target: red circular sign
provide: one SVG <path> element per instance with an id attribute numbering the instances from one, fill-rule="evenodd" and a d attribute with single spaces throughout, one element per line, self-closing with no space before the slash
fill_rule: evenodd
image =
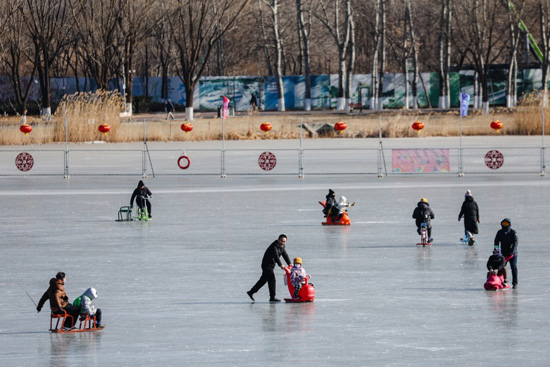
<path id="1" fill-rule="evenodd" d="M 489 150 L 485 156 L 485 164 L 491 169 L 495 170 L 499 168 L 503 165 L 504 161 L 504 157 L 502 153 L 500 151 L 496 150 Z"/>
<path id="2" fill-rule="evenodd" d="M 264 170 L 269 171 L 276 167 L 277 161 L 276 157 L 273 153 L 269 152 L 264 152 L 259 156 L 258 162 L 259 166 Z"/>
<path id="3" fill-rule="evenodd" d="M 29 153 L 23 152 L 16 156 L 15 163 L 16 167 L 21 171 L 25 172 L 31 170 L 34 164 L 34 160 L 33 157 Z"/>

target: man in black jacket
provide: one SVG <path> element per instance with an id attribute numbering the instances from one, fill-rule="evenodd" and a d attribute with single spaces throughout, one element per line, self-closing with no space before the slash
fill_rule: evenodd
<path id="1" fill-rule="evenodd" d="M 518 281 L 517 261 L 518 251 L 517 253 L 518 241 L 518 237 L 516 231 L 511 228 L 511 219 L 506 218 L 501 221 L 501 228 L 497 233 L 494 242 L 494 247 L 497 248 L 500 246 L 501 252 L 504 257 L 506 262 L 509 263 L 512 271 L 512 284 L 514 289 L 516 289 Z M 507 281 L 506 276 L 507 278 L 506 272 L 504 272 L 505 282 Z"/>
<path id="2" fill-rule="evenodd" d="M 254 301 L 253 295 L 261 289 L 267 281 L 270 295 L 270 302 L 280 302 L 280 300 L 276 298 L 276 280 L 274 272 L 276 263 L 282 270 L 286 267 L 281 263 L 280 256 L 282 255 L 287 264 L 290 265 L 291 263 L 290 259 L 285 249 L 287 239 L 287 235 L 281 234 L 276 241 L 273 242 L 267 249 L 264 254 L 261 266 L 262 270 L 262 274 L 260 278 L 250 291 L 247 292 L 248 296 Z"/>
<path id="3" fill-rule="evenodd" d="M 417 228 L 417 233 L 420 234 L 421 223 L 426 223 L 428 239 L 428 242 L 433 242 L 433 238 L 431 237 L 432 231 L 431 219 L 435 218 L 434 214 L 430 207 L 427 198 L 421 198 L 413 212 L 412 219 L 414 217 Z"/>

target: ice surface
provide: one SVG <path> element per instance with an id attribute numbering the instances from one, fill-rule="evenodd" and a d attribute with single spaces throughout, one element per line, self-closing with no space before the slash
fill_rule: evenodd
<path id="1" fill-rule="evenodd" d="M 548 216 L 550 193 L 548 178 L 509 175 L 456 177 L 452 176 L 396 176 L 380 179 L 371 176 L 317 177 L 188 177 L 149 178 L 144 180 L 153 193 L 153 222 L 116 222 L 118 207 L 129 204 L 130 194 L 141 177 L 21 177 L 0 179 L 1 226 L 0 287 L 0 364 L 4 366 L 60 366 L 93 365 L 109 366 L 278 365 L 289 362 L 305 366 L 489 366 L 502 365 L 543 366 L 550 360 L 548 315 L 550 308 L 548 260 L 550 256 Z M 260 263 L 265 249 L 281 232 L 288 235 L 287 249 L 291 258 L 301 256 L 316 288 L 316 301 L 309 304 L 269 304 L 267 285 L 255 295 L 257 302 L 252 304 L 245 293 L 261 276 Z M 48 303 L 39 315 L 25 291 L 37 302 L 58 270 L 67 273 L 66 288 L 71 301 L 92 285 L 99 291 L 95 304 L 103 310 L 106 329 L 98 332 L 63 335 L 49 333 Z M 510 217 L 519 237 L 519 289 L 489 293 L 482 288 L 494 236 L 503 217 Z M 323 227 L 320 204 L 329 188 L 357 203 L 350 211 L 351 227 Z M 463 222 L 456 221 L 466 190 L 470 188 L 481 210 L 480 234 L 474 247 L 462 246 Z M 419 248 L 412 212 L 420 197 L 427 197 L 435 213 L 432 247 Z M 276 270 L 278 298 L 288 297 L 281 270 Z"/>

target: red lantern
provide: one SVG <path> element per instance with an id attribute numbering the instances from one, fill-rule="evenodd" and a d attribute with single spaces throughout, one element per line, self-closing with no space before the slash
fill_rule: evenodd
<path id="1" fill-rule="evenodd" d="M 420 133 L 421 131 L 424 127 L 424 123 L 420 121 L 417 121 L 412 124 L 413 131 L 414 130 L 418 132 L 416 133 Z"/>
<path id="2" fill-rule="evenodd" d="M 491 128 L 495 130 L 498 133 L 500 129 L 504 128 L 503 127 L 503 123 L 498 120 L 494 120 L 496 121 L 491 122 Z"/>
<path id="3" fill-rule="evenodd" d="M 98 129 L 99 131 L 105 135 L 110 131 L 110 125 L 108 124 L 101 124 Z"/>
<path id="4" fill-rule="evenodd" d="M 187 134 L 191 131 L 193 130 L 193 125 L 190 123 L 184 123 L 181 125 L 181 129 Z"/>
<path id="5" fill-rule="evenodd" d="M 272 125 L 268 122 L 264 122 L 264 123 L 260 125 L 260 129 L 265 132 L 266 136 L 271 129 L 272 129 Z"/>
<path id="6" fill-rule="evenodd" d="M 341 135 L 346 128 L 347 128 L 347 124 L 343 122 L 339 122 L 335 124 L 334 129 L 340 133 Z"/>
<path id="7" fill-rule="evenodd" d="M 32 130 L 32 128 L 31 126 L 27 124 L 24 124 L 20 126 L 20 131 L 25 134 L 26 137 Z"/>

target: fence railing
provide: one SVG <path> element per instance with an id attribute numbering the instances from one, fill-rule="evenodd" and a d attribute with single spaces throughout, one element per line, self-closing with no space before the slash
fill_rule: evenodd
<path id="1" fill-rule="evenodd" d="M 88 175 L 225 175 L 295 175 L 301 177 L 309 175 L 358 174 L 379 176 L 409 174 L 460 174 L 459 163 L 462 158 L 463 174 L 484 174 L 521 173 L 545 175 L 548 152 L 543 147 L 521 147 L 485 148 L 481 147 L 428 149 L 368 148 L 325 149 L 317 148 L 291 149 L 274 148 L 236 149 L 190 149 L 183 152 L 175 149 L 127 150 L 100 149 L 25 149 L 0 148 L 0 176 L 24 176 L 57 175 L 73 176 Z M 181 169 L 178 161 L 184 153 L 190 161 L 188 169 Z"/>

